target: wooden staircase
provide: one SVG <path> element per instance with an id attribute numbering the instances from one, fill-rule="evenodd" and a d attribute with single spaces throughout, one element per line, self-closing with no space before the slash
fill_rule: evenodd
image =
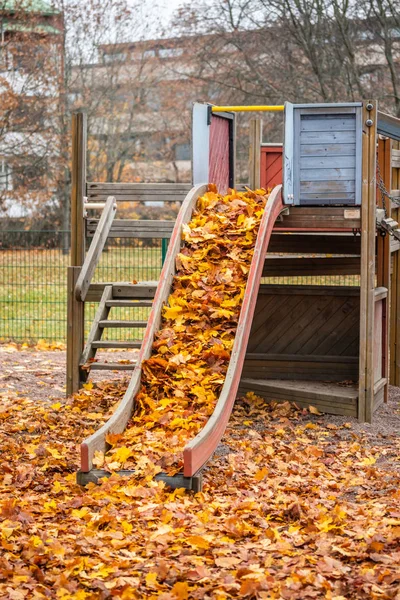
<path id="1" fill-rule="evenodd" d="M 113 337 L 120 338 L 120 336 L 116 333 L 128 329 L 146 328 L 147 320 L 113 319 L 113 308 L 131 308 L 152 307 L 152 299 L 139 299 L 128 297 L 128 293 L 138 287 L 137 285 L 128 286 L 125 283 L 124 287 L 127 291 L 127 297 L 123 298 L 119 295 L 115 298 L 115 285 L 109 284 L 105 286 L 80 361 L 80 373 L 81 381 L 86 381 L 91 370 L 133 370 L 136 364 L 134 360 L 127 362 L 120 362 L 96 361 L 95 358 L 98 349 L 139 349 L 142 341 L 129 339 L 123 340 L 119 339 L 111 340 L 103 340 L 103 335 L 106 330 L 111 329 L 117 334 Z"/>

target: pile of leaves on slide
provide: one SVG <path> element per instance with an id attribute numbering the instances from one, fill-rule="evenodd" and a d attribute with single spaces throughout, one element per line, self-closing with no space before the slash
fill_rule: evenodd
<path id="1" fill-rule="evenodd" d="M 171 293 L 164 308 L 161 326 L 154 341 L 152 356 L 142 364 L 141 387 L 136 397 L 135 413 L 123 435 L 109 434 L 107 440 L 113 447 L 105 456 L 99 451 L 94 458 L 94 465 L 112 470 L 134 468 L 138 473 L 163 472 L 173 474 L 182 469 L 182 451 L 188 440 L 192 439 L 205 424 L 213 411 L 226 376 L 258 230 L 267 198 L 264 190 L 240 192 L 233 191 L 224 197 L 213 189 L 198 199 L 191 221 L 183 226 L 184 245 L 176 260 L 176 272 Z"/>
<path id="2" fill-rule="evenodd" d="M 83 390 L 72 399 L 46 403 L 0 393 L 0 598 L 15 600 L 35 599 L 92 600 L 104 599 L 219 600 L 231 598 L 292 599 L 325 598 L 329 600 L 399 599 L 400 573 L 400 514 L 399 439 L 388 440 L 385 451 L 394 453 L 391 466 L 382 461 L 382 448 L 370 446 L 346 424 L 340 427 L 329 423 L 329 417 L 308 414 L 288 405 L 267 405 L 252 394 L 237 403 L 220 450 L 207 468 L 203 493 L 168 490 L 150 476 L 137 480 L 113 475 L 101 485 L 81 489 L 74 483 L 79 461 L 77 441 L 91 433 L 108 417 L 125 389 L 105 384 L 97 389 Z"/>

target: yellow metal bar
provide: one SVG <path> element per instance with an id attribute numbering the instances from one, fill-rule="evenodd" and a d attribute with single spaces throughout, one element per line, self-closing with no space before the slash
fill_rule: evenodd
<path id="1" fill-rule="evenodd" d="M 272 112 L 279 112 L 284 111 L 284 105 L 250 105 L 248 106 L 212 106 L 212 112 L 247 112 L 252 111 L 257 112 L 255 111 Z"/>

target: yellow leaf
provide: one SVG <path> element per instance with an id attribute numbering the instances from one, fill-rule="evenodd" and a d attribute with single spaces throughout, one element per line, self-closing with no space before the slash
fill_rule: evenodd
<path id="1" fill-rule="evenodd" d="M 190 536 L 187 540 L 188 543 L 192 546 L 194 546 L 198 548 L 207 549 L 209 548 L 209 543 L 207 540 L 200 536 Z"/>
<path id="2" fill-rule="evenodd" d="M 48 501 L 43 504 L 43 508 L 45 512 L 51 512 L 56 509 L 57 509 L 57 504 L 55 500 L 53 499 L 49 501 Z"/>
<path id="3" fill-rule="evenodd" d="M 315 407 L 311 405 L 309 405 L 309 412 L 316 415 L 321 415 L 320 411 Z"/>
<path id="4" fill-rule="evenodd" d="M 125 534 L 129 534 L 132 532 L 133 526 L 132 524 L 125 520 L 124 519 L 121 523 L 121 525 Z"/>
<path id="5" fill-rule="evenodd" d="M 89 513 L 89 509 L 87 507 L 83 507 L 80 509 L 74 509 L 70 512 L 72 516 L 80 519 Z"/>
<path id="6" fill-rule="evenodd" d="M 123 446 L 119 448 L 114 452 L 113 451 L 112 457 L 113 461 L 115 461 L 121 464 L 124 464 L 128 458 L 132 455 L 132 453 L 130 449 L 124 446 Z"/>
<path id="7" fill-rule="evenodd" d="M 54 458 L 59 459 L 63 458 L 63 455 L 55 448 L 47 447 L 47 450 L 50 455 Z"/>
<path id="8" fill-rule="evenodd" d="M 83 384 L 83 388 L 87 390 L 92 390 L 93 388 L 93 384 L 92 382 L 88 382 Z"/>
<path id="9" fill-rule="evenodd" d="M 179 316 L 182 311 L 182 307 L 178 306 L 170 307 L 165 306 L 167 307 L 164 307 L 164 318 L 174 320 Z"/>
<path id="10" fill-rule="evenodd" d="M 43 544 L 41 538 L 35 535 L 33 535 L 29 540 L 31 543 L 35 548 Z"/>
<path id="11" fill-rule="evenodd" d="M 60 402 L 57 402 L 53 404 L 52 403 L 51 408 L 54 410 L 59 410 L 61 407 L 62 406 Z"/>
<path id="12" fill-rule="evenodd" d="M 370 456 L 371 457 L 367 457 L 362 460 L 362 464 L 367 466 L 375 464 L 376 460 L 374 457 Z"/>
<path id="13" fill-rule="evenodd" d="M 154 587 L 157 581 L 157 573 L 153 572 L 148 572 L 145 578 L 146 582 L 146 585 L 149 587 Z"/>

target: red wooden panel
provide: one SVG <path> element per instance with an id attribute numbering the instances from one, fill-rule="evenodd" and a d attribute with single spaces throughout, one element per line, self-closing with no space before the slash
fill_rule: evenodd
<path id="1" fill-rule="evenodd" d="M 261 171 L 260 176 L 261 187 L 265 189 L 271 189 L 283 183 L 282 170 L 283 164 L 282 160 L 283 152 L 283 146 L 261 146 L 261 156 L 260 167 Z"/>
<path id="2" fill-rule="evenodd" d="M 230 165 L 229 154 L 229 120 L 225 118 L 213 115 L 211 120 L 210 131 L 209 162 L 209 183 L 215 183 L 220 194 L 225 194 L 229 186 L 229 170 Z"/>

